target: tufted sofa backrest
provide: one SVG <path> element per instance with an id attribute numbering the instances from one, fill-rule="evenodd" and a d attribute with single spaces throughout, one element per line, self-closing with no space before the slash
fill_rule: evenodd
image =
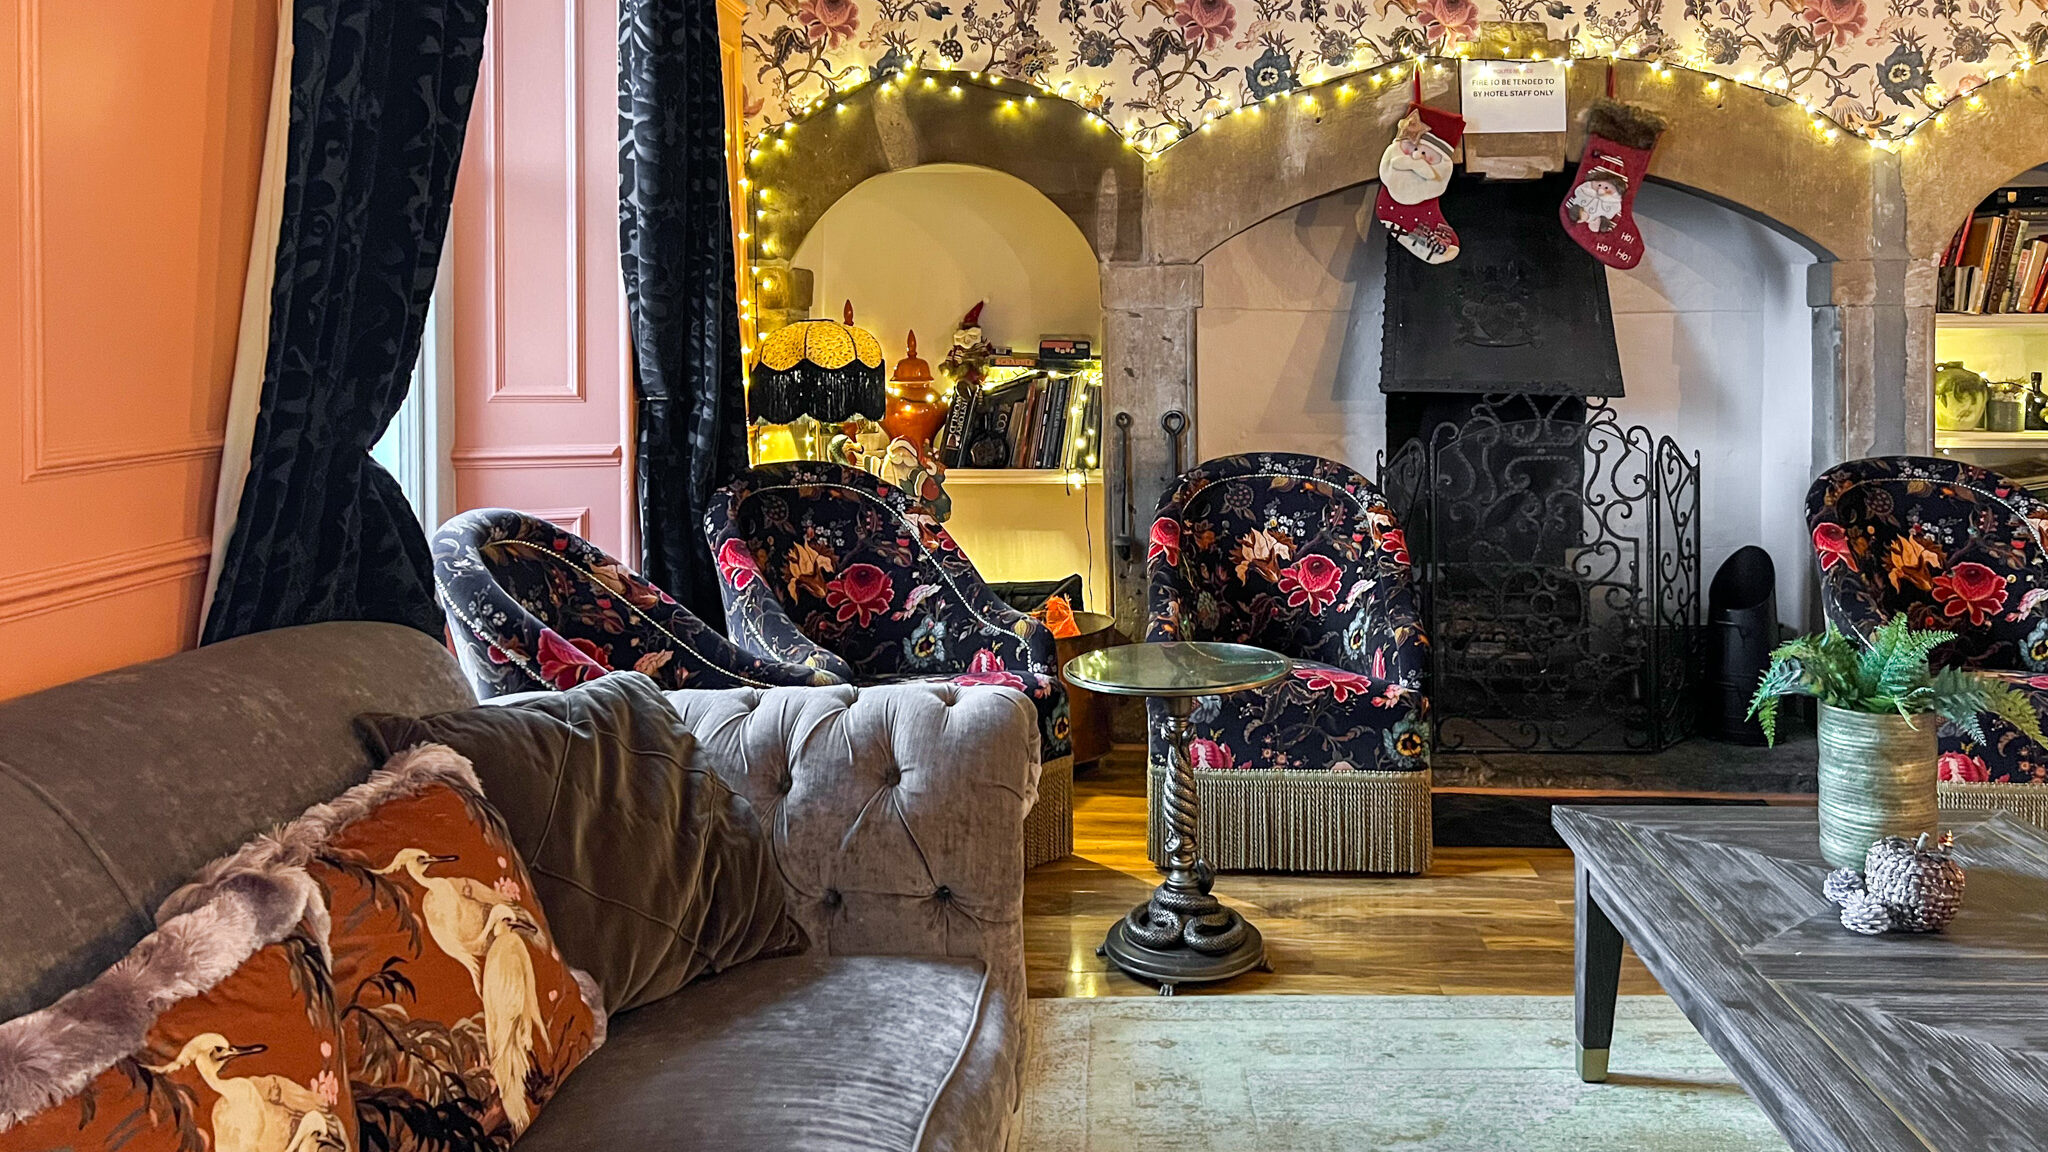
<path id="1" fill-rule="evenodd" d="M 1025 983 L 1022 934 L 1023 816 L 1036 801 L 1040 752 L 1037 713 L 1026 695 L 1003 687 L 922 683 L 859 688 L 844 686 L 669 693 L 669 699 L 697 739 L 699 764 L 712 769 L 749 801 L 769 831 L 794 912 L 815 947 L 832 954 L 921 954 L 982 958 L 1013 1012 L 1022 1013 Z"/>

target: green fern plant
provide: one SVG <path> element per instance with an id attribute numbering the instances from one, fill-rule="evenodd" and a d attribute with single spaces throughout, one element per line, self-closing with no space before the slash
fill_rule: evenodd
<path id="1" fill-rule="evenodd" d="M 1958 668 L 1930 670 L 1930 652 L 1955 637 L 1946 631 L 1914 629 L 1901 614 L 1877 630 L 1869 647 L 1859 650 L 1855 643 L 1830 626 L 1825 633 L 1797 638 L 1777 648 L 1750 704 L 1749 715 L 1757 720 L 1774 745 L 1779 701 L 1787 695 L 1810 696 L 1839 709 L 1867 713 L 1897 713 L 1909 718 L 1932 714 L 1955 724 L 1979 743 L 1987 742 L 1979 718 L 1986 713 L 1996 716 L 2038 743 L 2048 744 L 2034 710 L 2018 690 L 1994 676 Z"/>

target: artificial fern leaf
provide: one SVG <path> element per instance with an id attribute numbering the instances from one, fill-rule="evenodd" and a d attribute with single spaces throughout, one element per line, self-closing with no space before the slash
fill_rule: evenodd
<path id="1" fill-rule="evenodd" d="M 1954 638 L 1951 632 L 1912 629 L 1903 614 L 1894 617 L 1877 630 L 1869 647 L 1861 654 L 1857 669 L 1858 693 L 1874 706 L 1904 705 L 1906 695 L 1915 687 L 1927 683 L 1929 656 L 1934 649 Z"/>

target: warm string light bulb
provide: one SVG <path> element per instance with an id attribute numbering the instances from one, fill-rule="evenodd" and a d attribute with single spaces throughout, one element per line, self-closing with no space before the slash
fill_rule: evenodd
<path id="1" fill-rule="evenodd" d="M 1432 73 L 1444 73 L 1448 61 L 1478 60 L 1483 67 L 1496 58 L 1472 57 L 1470 44 L 1457 44 L 1447 52 L 1428 55 L 1413 53 L 1335 77 L 1317 67 L 1298 88 L 1199 112 L 1199 122 L 1140 126 L 1134 117 L 1127 120 L 1119 133 L 1122 143 L 1150 162 L 1198 130 L 1211 133 L 1217 121 L 1240 115 L 1257 116 L 1262 106 L 1293 94 L 1300 111 L 1316 115 L 1321 106 L 1314 89 L 1335 84 L 1335 97 L 1349 97 L 1361 76 L 1375 89 L 1420 71 L 1426 61 Z M 1752 69 L 1730 78 L 1705 71 L 1703 56 L 1684 62 L 1645 58 L 1649 48 L 1628 42 L 1606 48 L 1593 37 L 1581 37 L 1567 54 L 1556 57 L 1566 69 L 1577 59 L 1604 59 L 1610 68 L 1620 62 L 1643 63 L 1655 78 L 1667 80 L 1675 69 L 1685 69 L 1705 77 L 1705 92 L 1719 94 L 1725 83 L 1736 83 L 1775 96 L 1789 91 L 1789 75 L 1760 76 Z M 1810 117 L 1817 134 L 1831 142 L 1848 130 L 1887 152 L 1909 146 L 1917 128 L 1946 123 L 1942 112 L 1958 98 L 1974 109 L 1984 106 L 1981 88 L 1949 97 L 1937 86 L 1929 85 L 1927 114 L 1909 112 L 1896 118 L 1897 132 L 1840 124 L 1803 91 L 1790 97 Z M 749 162 L 759 162 L 766 148 L 785 154 L 800 120 L 832 108 L 837 115 L 847 112 L 847 99 L 867 84 L 865 77 L 795 105 L 793 118 L 756 134 L 745 153 Z M 996 90 L 1017 83 L 1029 89 L 1021 100 L 1005 100 L 1001 108 L 1015 115 L 1037 108 L 1039 93 L 1072 105 L 1077 103 L 1069 93 L 1077 86 L 1071 78 L 1061 80 L 1057 87 L 968 70 L 967 79 Z M 894 94 L 898 86 L 909 89 L 916 65 L 907 65 L 875 83 L 884 94 Z M 2032 68 L 2033 58 L 2022 55 L 2007 69 L 1991 72 L 1984 83 L 2021 76 Z M 1093 108 L 1081 105 L 1088 124 L 1095 130 L 1116 129 Z M 963 85 L 955 79 L 944 86 L 954 100 L 964 96 Z M 926 74 L 922 88 L 938 89 L 937 80 Z M 963 75 L 948 63 L 938 69 L 954 77 Z M 1547 59 L 1543 50 L 1533 50 L 1528 59 Z M 1499 59 L 1516 60 L 1515 50 L 1505 50 Z M 739 187 L 750 186 L 743 175 Z"/>

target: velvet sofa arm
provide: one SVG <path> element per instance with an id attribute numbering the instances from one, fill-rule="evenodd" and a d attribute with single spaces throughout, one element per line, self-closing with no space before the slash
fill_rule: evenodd
<path id="1" fill-rule="evenodd" d="M 1029 698 L 1012 688 L 916 683 L 858 688 L 852 686 L 673 692 L 668 697 L 698 741 L 698 760 L 750 801 L 769 835 L 792 908 L 814 948 L 833 954 L 913 954 L 982 959 L 1007 1012 L 1021 1020 L 1025 991 L 1022 925 L 1024 815 L 1037 799 L 1040 729 Z"/>

